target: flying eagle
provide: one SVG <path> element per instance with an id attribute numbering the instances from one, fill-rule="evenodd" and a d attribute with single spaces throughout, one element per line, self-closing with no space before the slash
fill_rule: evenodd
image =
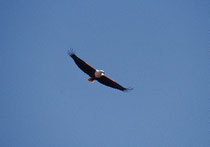
<path id="1" fill-rule="evenodd" d="M 106 76 L 103 70 L 99 70 L 94 68 L 86 62 L 81 59 L 78 57 L 76 55 L 73 51 L 73 50 L 69 51 L 68 50 L 68 55 L 72 58 L 79 68 L 88 75 L 91 77 L 87 80 L 90 82 L 94 82 L 92 81 L 96 80 L 102 84 L 103 84 L 110 87 L 121 90 L 122 91 L 132 90 L 132 88 L 126 88 L 122 86 L 110 78 Z"/>

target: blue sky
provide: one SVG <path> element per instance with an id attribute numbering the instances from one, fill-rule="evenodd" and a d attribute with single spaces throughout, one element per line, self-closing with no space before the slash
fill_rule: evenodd
<path id="1" fill-rule="evenodd" d="M 209 1 L 187 0 L 158 1 L 152 0 L 108 0 L 104 1 L 98 0 L 59 0 L 13 1 L 1 0 L 0 4 L 1 20 L 0 46 L 1 50 L 0 59 L 1 74 L 0 79 L 0 146 L 5 147 L 53 147 L 114 147 L 118 146 L 123 147 L 162 147 L 166 146 L 175 147 L 210 147 L 209 136 L 209 50 L 209 36 L 210 16 Z M 92 84 L 87 81 L 88 77 L 77 68 L 73 61 L 66 53 L 69 48 L 74 48 L 77 55 L 96 68 L 104 70 L 106 74 L 126 87 L 134 87 L 133 91 L 126 93 L 106 87 L 96 82 Z"/>

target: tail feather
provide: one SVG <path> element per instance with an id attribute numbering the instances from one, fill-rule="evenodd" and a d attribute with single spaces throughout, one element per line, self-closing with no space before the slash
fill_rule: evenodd
<path id="1" fill-rule="evenodd" d="M 91 76 L 88 80 L 90 82 L 94 82 L 94 80 Z"/>

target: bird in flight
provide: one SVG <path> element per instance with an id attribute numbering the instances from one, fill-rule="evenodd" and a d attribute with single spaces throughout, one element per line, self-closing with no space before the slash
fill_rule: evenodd
<path id="1" fill-rule="evenodd" d="M 96 80 L 102 84 L 103 84 L 110 87 L 123 91 L 132 90 L 132 88 L 126 88 L 122 86 L 115 81 L 113 80 L 107 76 L 106 76 L 104 71 L 103 70 L 99 70 L 94 68 L 86 62 L 81 59 L 77 56 L 76 55 L 73 51 L 74 50 L 70 50 L 69 49 L 68 54 L 74 61 L 79 68 L 88 75 L 90 76 L 88 80 L 90 82 L 94 82 L 92 81 Z"/>

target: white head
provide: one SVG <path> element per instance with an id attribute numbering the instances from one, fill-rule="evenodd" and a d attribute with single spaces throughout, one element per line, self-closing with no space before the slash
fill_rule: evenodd
<path id="1" fill-rule="evenodd" d="M 95 75 L 96 78 L 100 78 L 103 74 L 104 75 L 105 72 L 102 70 L 96 70 Z"/>

